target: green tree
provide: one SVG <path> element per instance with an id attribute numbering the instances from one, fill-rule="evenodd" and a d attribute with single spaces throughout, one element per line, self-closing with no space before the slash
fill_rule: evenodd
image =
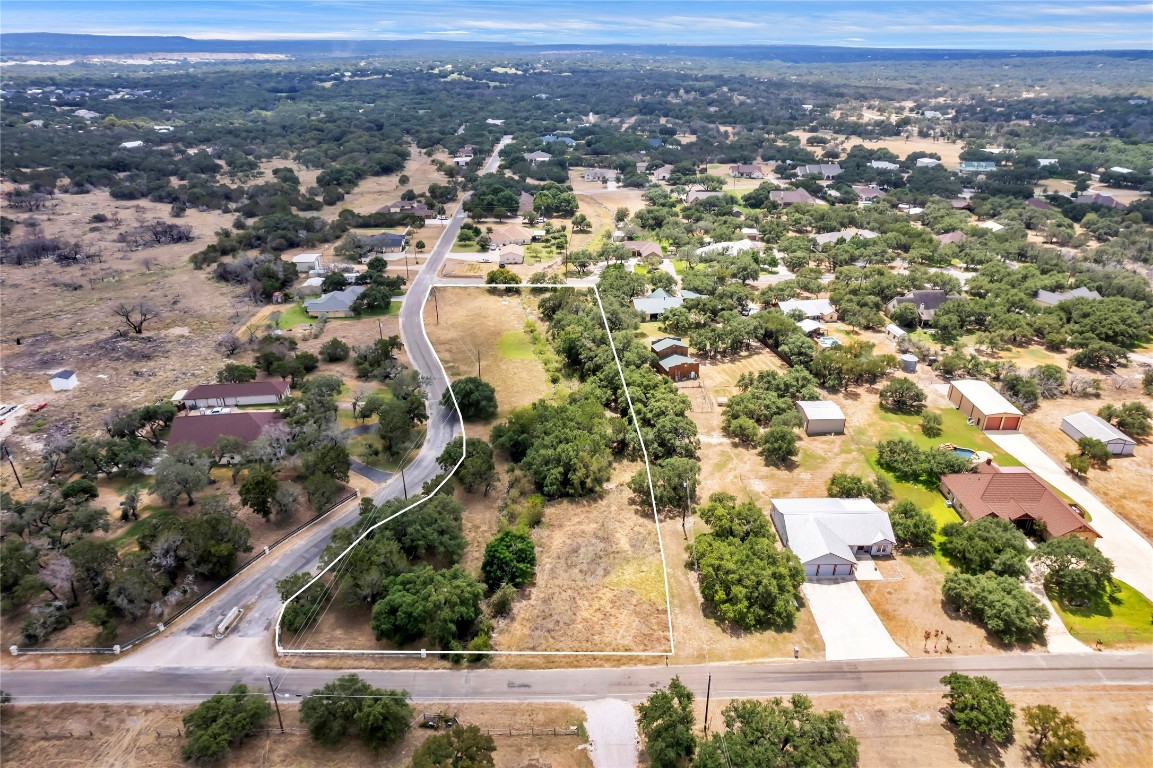
<path id="1" fill-rule="evenodd" d="M 670 682 L 667 689 L 658 689 L 644 702 L 638 705 L 637 725 L 645 741 L 645 748 L 651 768 L 676 768 L 685 760 L 691 759 L 696 748 L 695 721 L 692 692 L 675 676 Z"/>
<path id="2" fill-rule="evenodd" d="M 522 281 L 515 273 L 508 269 L 501 267 L 487 273 L 485 281 L 487 285 L 519 285 Z"/>
<path id="3" fill-rule="evenodd" d="M 1139 437 L 1147 435 L 1153 432 L 1153 412 L 1145 404 L 1138 402 L 1129 402 L 1119 406 L 1109 405 L 1103 406 L 1098 412 L 1098 416 L 1116 425 L 1119 430 L 1132 437 Z"/>
<path id="4" fill-rule="evenodd" d="M 897 542 L 903 546 L 924 547 L 930 546 L 937 531 L 937 526 L 932 516 L 907 498 L 897 502 L 890 508 L 889 515 Z"/>
<path id="5" fill-rule="evenodd" d="M 997 576 L 990 573 L 973 575 L 960 572 L 952 572 L 947 575 L 942 587 L 942 593 L 945 599 L 961 611 L 985 625 L 989 632 L 1005 643 L 1013 643 L 1035 640 L 1042 635 L 1048 612 L 1037 597 L 1025 589 L 1017 578 L 1006 576 Z"/>
<path id="6" fill-rule="evenodd" d="M 1108 447 L 1103 441 L 1088 437 L 1080 437 L 1077 442 L 1080 454 L 1089 459 L 1091 463 L 1100 468 L 1106 467 L 1112 455 Z"/>
<path id="7" fill-rule="evenodd" d="M 969 574 L 981 574 L 986 572 L 1015 577 L 1024 577 L 1028 572 L 1026 557 L 1029 552 L 1024 534 L 1010 522 L 993 516 L 989 516 L 966 524 L 952 523 L 942 526 L 941 533 L 944 538 L 940 545 L 941 552 L 945 555 L 962 571 Z"/>
<path id="8" fill-rule="evenodd" d="M 237 363 L 229 362 L 218 372 L 216 378 L 219 383 L 238 383 L 247 382 L 255 380 L 258 372 L 255 367 Z"/>
<path id="9" fill-rule="evenodd" d="M 388 523 L 386 529 L 395 539 L 409 558 L 433 559 L 450 564 L 458 562 L 463 554 L 467 543 L 463 534 L 462 519 L 464 506 L 449 494 L 438 494 Z"/>
<path id="10" fill-rule="evenodd" d="M 384 597 L 373 606 L 371 625 L 378 640 L 385 639 L 400 645 L 425 637 L 443 647 L 448 647 L 456 642 L 480 615 L 480 602 L 484 594 L 484 587 L 470 574 L 457 565 L 442 571 L 423 566 L 411 572 L 393 578 Z"/>
<path id="11" fill-rule="evenodd" d="M 516 530 L 507 530 L 500 533 L 487 544 L 481 568 L 482 579 L 492 592 L 507 582 L 515 587 L 520 587 L 530 582 L 535 575 L 536 555 L 534 542 L 529 534 Z"/>
<path id="12" fill-rule="evenodd" d="M 1071 471 L 1075 474 L 1081 477 L 1085 477 L 1088 473 L 1091 467 L 1091 463 L 1089 458 L 1083 454 L 1079 453 L 1073 454 L 1066 454 L 1065 459 Z"/>
<path id="13" fill-rule="evenodd" d="M 466 377 L 453 382 L 450 387 L 452 395 L 447 389 L 440 400 L 443 407 L 453 408 L 453 395 L 459 407 L 462 417 L 466 420 L 485 421 L 494 418 L 497 413 L 497 402 L 494 387 L 481 379 L 474 377 Z"/>
<path id="14" fill-rule="evenodd" d="M 1112 595 L 1118 589 L 1113 581 L 1113 563 L 1092 544 L 1077 536 L 1063 536 L 1049 539 L 1036 547 L 1029 557 L 1042 572 L 1045 586 L 1049 593 L 1067 603 L 1095 603 Z"/>
<path id="15" fill-rule="evenodd" d="M 804 570 L 795 554 L 788 550 L 778 550 L 769 538 L 752 537 L 744 541 L 704 533 L 688 546 L 699 566 L 701 596 L 712 605 L 718 617 L 748 630 L 792 627 L 800 600 L 800 587 L 804 580 Z"/>
<path id="16" fill-rule="evenodd" d="M 412 442 L 415 425 L 412 415 L 403 401 L 381 399 L 376 403 L 371 396 L 361 411 L 362 417 L 366 411 L 374 412 L 378 420 L 377 433 L 382 442 L 382 447 L 387 454 L 394 457 L 400 456 L 407 450 Z"/>
<path id="17" fill-rule="evenodd" d="M 690 504 L 699 484 L 700 465 L 697 460 L 675 457 L 660 460 L 648 470 L 642 468 L 631 478 L 628 484 L 629 489 L 640 497 L 642 507 L 647 509 L 650 503 L 649 478 L 650 472 L 657 508 L 661 510 L 683 510 Z"/>
<path id="18" fill-rule="evenodd" d="M 153 487 L 153 491 L 168 505 L 174 505 L 182 494 L 188 498 L 188 507 L 196 503 L 193 494 L 207 487 L 211 480 L 210 472 L 211 460 L 202 449 L 188 443 L 181 443 L 170 447 L 167 454 L 156 466 Z"/>
<path id="19" fill-rule="evenodd" d="M 300 708 L 300 716 L 314 742 L 333 747 L 341 743 L 350 730 L 357 731 L 366 745 L 375 750 L 398 741 L 408 732 L 413 716 L 408 691 L 387 690 L 375 688 L 355 674 L 347 674 L 311 692 L 303 699 Z"/>
<path id="20" fill-rule="evenodd" d="M 693 768 L 728 768 L 732 766 L 756 766 L 760 768 L 854 768 L 858 762 L 859 748 L 840 711 L 816 712 L 809 697 L 795 693 L 787 703 L 778 697 L 768 701 L 740 700 L 731 702 L 722 712 L 726 730 L 714 734 L 699 745 Z"/>
<path id="21" fill-rule="evenodd" d="M 943 419 L 939 413 L 926 411 L 921 414 L 921 428 L 922 432 L 926 437 L 933 438 L 940 437 L 943 432 Z"/>
<path id="22" fill-rule="evenodd" d="M 940 682 L 949 688 L 943 696 L 947 703 L 947 719 L 960 730 L 975 733 L 983 739 L 989 738 L 997 742 L 1006 742 L 1012 734 L 1015 715 L 1013 707 L 1005 697 L 999 685 L 991 678 L 980 676 L 969 676 L 954 672 L 941 678 Z"/>
<path id="23" fill-rule="evenodd" d="M 793 429 L 782 426 L 774 426 L 765 431 L 760 438 L 760 453 L 767 461 L 777 464 L 787 464 L 799 454 L 796 435 Z"/>
<path id="24" fill-rule="evenodd" d="M 886 409 L 900 413 L 919 413 L 924 409 L 926 393 L 912 380 L 903 378 L 894 378 L 880 390 L 880 402 Z"/>
<path id="25" fill-rule="evenodd" d="M 272 512 L 272 502 L 280 485 L 271 472 L 262 468 L 258 468 L 250 473 L 240 486 L 239 491 L 239 500 L 267 521 Z"/>
<path id="26" fill-rule="evenodd" d="M 411 768 L 492 768 L 496 765 L 492 756 L 496 749 L 494 739 L 475 725 L 455 727 L 442 734 L 436 734 L 428 738 L 414 751 Z"/>
<path id="27" fill-rule="evenodd" d="M 905 328 L 911 328 L 920 324 L 920 316 L 916 306 L 911 303 L 899 303 L 889 315 L 890 319 L 893 323 Z"/>
<path id="28" fill-rule="evenodd" d="M 466 446 L 462 437 L 457 437 L 447 445 L 438 458 L 438 465 L 446 472 L 450 471 L 461 461 L 455 476 L 465 490 L 471 493 L 479 489 L 487 493 L 496 476 L 492 447 L 484 440 L 477 438 L 469 438 Z M 465 457 L 461 463 L 462 453 Z"/>
<path id="29" fill-rule="evenodd" d="M 1085 765 L 1097 756 L 1087 744 L 1085 733 L 1078 727 L 1076 719 L 1049 705 L 1026 706 L 1022 710 L 1023 720 L 1030 737 L 1029 750 L 1043 767 L 1052 768 Z"/>
<path id="30" fill-rule="evenodd" d="M 185 742 L 181 750 L 183 760 L 199 763 L 215 762 L 225 757 L 271 716 L 272 708 L 264 695 L 256 692 L 250 692 L 245 684 L 236 684 L 225 694 L 220 693 L 204 701 L 183 718 Z"/>
<path id="31" fill-rule="evenodd" d="M 287 603 L 282 616 L 281 623 L 282 630 L 292 633 L 300 632 L 318 618 L 320 610 L 329 601 L 330 592 L 323 580 L 318 580 L 302 592 L 294 600 L 288 600 L 313 580 L 314 574 L 307 572 L 301 572 L 277 581 L 276 586 L 281 600 Z"/>
<path id="32" fill-rule="evenodd" d="M 327 362 L 337 362 L 347 360 L 350 355 L 350 346 L 339 338 L 333 338 L 326 341 L 319 349 L 319 354 L 322 359 Z"/>

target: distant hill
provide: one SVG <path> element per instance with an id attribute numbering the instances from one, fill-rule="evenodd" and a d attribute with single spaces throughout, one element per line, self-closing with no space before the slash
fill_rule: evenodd
<path id="1" fill-rule="evenodd" d="M 274 53 L 306 57 L 405 56 L 530 54 L 577 52 L 621 53 L 650 56 L 673 56 L 703 58 L 726 58 L 745 61 L 779 61 L 791 63 L 848 63 L 852 62 L 970 60 L 1013 58 L 1045 58 L 1089 55 L 1131 59 L 1153 59 L 1153 51 L 996 51 L 982 50 L 858 48 L 829 46 L 647 45 L 527 45 L 493 42 L 422 40 L 230 40 L 195 39 L 179 36 L 113 36 L 47 33 L 0 33 L 0 49 L 4 58 L 51 58 L 85 56 L 166 53 Z"/>

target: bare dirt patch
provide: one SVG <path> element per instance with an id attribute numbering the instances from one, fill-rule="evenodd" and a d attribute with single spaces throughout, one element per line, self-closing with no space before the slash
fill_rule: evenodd
<path id="1" fill-rule="evenodd" d="M 960 166 L 959 154 L 964 148 L 963 144 L 942 139 L 935 141 L 931 138 L 917 137 L 900 137 L 877 140 L 833 135 L 830 139 L 839 143 L 847 150 L 859 143 L 870 149 L 882 148 L 890 150 L 903 159 L 913 152 L 937 153 L 945 165 L 953 170 Z M 801 131 L 792 131 L 803 140 L 812 134 Z"/>
<path id="2" fill-rule="evenodd" d="M 182 717 L 191 707 L 98 705 L 34 705 L 9 707 L 5 714 L 6 737 L 3 741 L 3 760 L 6 765 L 48 768 L 83 765 L 114 765 L 123 768 L 149 768 L 187 765 L 180 759 Z M 546 768 L 586 768 L 592 764 L 580 738 L 572 730 L 585 719 L 581 709 L 566 704 L 414 703 L 415 713 L 455 713 L 463 725 L 475 725 L 492 734 L 497 748 L 494 757 L 497 768 Z M 225 766 L 290 765 L 302 768 L 356 765 L 408 765 L 416 748 L 435 731 L 413 728 L 401 743 L 375 754 L 351 737 L 339 747 L 323 747 L 312 742 L 299 719 L 298 706 L 281 704 L 288 734 L 275 729 L 255 736 L 219 764 Z M 51 734 L 72 731 L 77 737 L 44 738 L 45 726 Z M 265 725 L 271 728 L 276 722 L 274 715 Z"/>

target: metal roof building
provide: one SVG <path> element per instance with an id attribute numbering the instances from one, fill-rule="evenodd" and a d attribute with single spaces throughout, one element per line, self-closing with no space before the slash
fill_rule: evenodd
<path id="1" fill-rule="evenodd" d="M 1061 430 L 1075 440 L 1086 437 L 1098 440 L 1104 443 L 1113 455 L 1122 456 L 1133 455 L 1136 444 L 1135 440 L 1122 432 L 1110 423 L 1095 415 L 1087 412 L 1078 412 L 1062 418 Z"/>
<path id="2" fill-rule="evenodd" d="M 873 555 L 892 554 L 895 538 L 888 515 L 869 499 L 817 498 L 794 498 L 790 499 L 771 499 L 771 517 L 783 543 L 799 557 L 807 577 L 848 576 L 855 574 L 858 552 Z"/>

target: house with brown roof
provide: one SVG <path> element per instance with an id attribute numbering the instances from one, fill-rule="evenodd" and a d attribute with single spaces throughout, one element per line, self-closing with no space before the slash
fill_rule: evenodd
<path id="1" fill-rule="evenodd" d="M 771 200 L 783 206 L 798 204 L 807 204 L 811 205 L 818 204 L 819 201 L 807 191 L 803 189 L 771 190 L 769 194 Z"/>
<path id="2" fill-rule="evenodd" d="M 977 473 L 943 475 L 940 481 L 940 489 L 956 511 L 968 522 L 993 515 L 1012 522 L 1030 533 L 1037 532 L 1046 539 L 1057 536 L 1075 535 L 1092 542 L 1101 536 L 1098 532 L 1033 473 L 1021 467 L 999 468 L 990 463 L 981 465 Z"/>
<path id="3" fill-rule="evenodd" d="M 760 179 L 764 178 L 763 170 L 757 164 L 736 164 L 729 167 L 730 176 L 734 178 L 743 178 Z"/>
<path id="4" fill-rule="evenodd" d="M 518 225 L 513 224 L 501 228 L 494 231 L 491 235 L 491 244 L 497 248 L 501 248 L 508 245 L 524 245 L 530 243 L 533 237 L 532 231 Z"/>
<path id="5" fill-rule="evenodd" d="M 426 206 L 424 203 L 416 201 L 396 201 L 387 204 L 378 209 L 378 213 L 396 213 L 405 215 L 418 216 L 427 219 L 436 217 L 436 212 Z"/>
<path id="6" fill-rule="evenodd" d="M 954 244 L 959 243 L 966 239 L 966 235 L 959 231 L 954 231 L 947 233 L 935 235 L 933 236 L 940 244 Z"/>
<path id="7" fill-rule="evenodd" d="M 663 257 L 661 246 L 657 243 L 649 241 L 640 241 L 626 240 L 621 244 L 630 250 L 633 258 L 644 258 L 650 256 Z"/>
<path id="8" fill-rule="evenodd" d="M 258 438 L 266 427 L 280 420 L 280 415 L 273 411 L 241 411 L 229 413 L 179 416 L 173 420 L 168 439 L 169 446 L 185 443 L 190 443 L 203 448 L 212 447 L 219 438 L 226 436 L 238 437 L 247 444 Z"/>
<path id="9" fill-rule="evenodd" d="M 290 387 L 288 380 L 267 379 L 266 380 L 245 382 L 205 384 L 194 386 L 186 391 L 181 401 L 188 409 L 206 408 L 223 406 L 266 405 L 276 404 L 288 395 Z"/>
<path id="10" fill-rule="evenodd" d="M 689 204 L 702 200 L 720 196 L 723 192 L 711 190 L 689 190 L 685 197 L 685 202 Z"/>

